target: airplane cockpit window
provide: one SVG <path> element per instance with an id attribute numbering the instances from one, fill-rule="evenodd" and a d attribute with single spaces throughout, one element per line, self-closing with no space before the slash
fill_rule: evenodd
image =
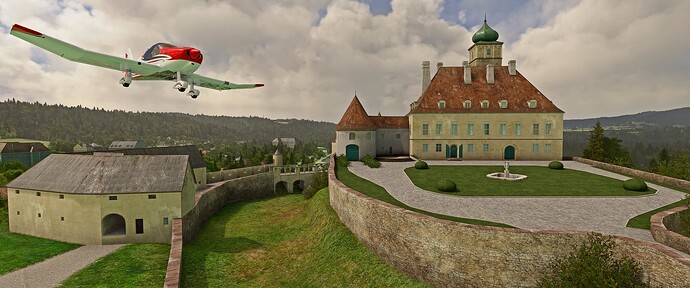
<path id="1" fill-rule="evenodd" d="M 149 60 L 160 53 L 161 48 L 163 48 L 178 47 L 176 46 L 171 44 L 165 43 L 157 43 L 150 47 L 144 54 L 142 58 L 142 60 Z"/>

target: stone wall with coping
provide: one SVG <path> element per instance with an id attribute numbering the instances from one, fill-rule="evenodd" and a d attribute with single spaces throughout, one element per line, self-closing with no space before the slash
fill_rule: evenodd
<path id="1" fill-rule="evenodd" d="M 332 158 L 329 171 L 329 186 L 330 204 L 343 223 L 375 254 L 400 271 L 422 281 L 441 287 L 534 287 L 541 276 L 548 270 L 552 261 L 566 255 L 586 240 L 586 232 L 562 231 L 540 231 L 471 225 L 438 219 L 400 208 L 364 195 L 344 185 L 336 179 L 334 171 L 335 164 Z M 616 253 L 624 253 L 634 258 L 645 271 L 645 277 L 651 284 L 666 287 L 681 287 L 690 282 L 690 261 L 667 247 L 660 244 L 643 242 L 625 237 L 612 237 L 617 244 Z"/>
<path id="2" fill-rule="evenodd" d="M 674 178 L 653 173 L 634 169 L 630 168 L 607 163 L 592 160 L 580 157 L 573 157 L 573 160 L 579 162 L 590 165 L 595 167 L 628 175 L 646 180 L 664 184 L 671 186 L 690 190 L 690 181 Z"/>
<path id="3" fill-rule="evenodd" d="M 171 244 L 168 263 L 164 285 L 165 288 L 175 288 L 179 287 L 180 276 L 182 249 L 183 245 L 182 232 L 183 223 L 181 218 L 175 218 L 172 223 L 172 235 Z"/>
<path id="4" fill-rule="evenodd" d="M 656 241 L 685 253 L 690 254 L 690 238 L 680 234 L 677 232 L 683 229 L 690 229 L 690 227 L 682 227 L 682 225 L 688 225 L 687 220 L 683 222 L 681 218 L 690 219 L 690 209 L 686 206 L 681 206 L 654 214 L 651 218 L 650 228 L 652 235 Z"/>
<path id="5" fill-rule="evenodd" d="M 264 165 L 233 169 L 206 173 L 206 179 L 207 183 L 213 183 L 225 181 L 258 174 L 269 172 L 272 170 L 273 164 Z"/>

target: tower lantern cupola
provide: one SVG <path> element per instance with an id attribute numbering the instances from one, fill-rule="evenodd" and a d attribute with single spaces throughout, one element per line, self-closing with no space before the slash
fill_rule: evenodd
<path id="1" fill-rule="evenodd" d="M 503 42 L 497 41 L 499 37 L 499 33 L 490 27 L 487 22 L 485 17 L 484 23 L 477 32 L 473 35 L 472 40 L 474 43 L 469 49 L 469 62 L 470 66 L 485 66 L 489 65 L 498 66 L 502 66 L 502 48 Z"/>

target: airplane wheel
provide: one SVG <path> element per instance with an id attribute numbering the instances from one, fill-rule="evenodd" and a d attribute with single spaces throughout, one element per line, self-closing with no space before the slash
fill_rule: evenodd
<path id="1" fill-rule="evenodd" d="M 184 88 L 179 88 L 178 91 L 181 92 L 185 92 L 186 89 Z"/>
<path id="2" fill-rule="evenodd" d="M 123 85 L 122 83 L 123 87 L 129 87 L 130 85 L 130 83 L 123 83 Z"/>
<path id="3" fill-rule="evenodd" d="M 192 99 L 196 99 L 198 96 L 199 95 L 195 95 L 191 96 Z"/>

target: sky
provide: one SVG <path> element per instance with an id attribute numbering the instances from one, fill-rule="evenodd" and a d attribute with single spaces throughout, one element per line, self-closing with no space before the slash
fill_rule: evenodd
<path id="1" fill-rule="evenodd" d="M 338 122 L 355 92 L 369 114 L 404 115 L 421 93 L 421 62 L 432 61 L 432 77 L 438 61 L 447 66 L 460 66 L 468 57 L 471 38 L 486 17 L 489 25 L 499 32 L 504 47 L 503 64 L 515 58 L 518 70 L 572 119 L 628 114 L 690 106 L 690 38 L 687 31 L 690 26 L 690 0 L 649 1 L 645 0 L 530 0 L 519 1 L 497 0 L 242 0 L 224 1 L 168 0 L 164 1 L 112 0 L 0 0 L 0 100 L 13 99 L 24 101 L 134 111 L 180 112 L 194 114 L 310 119 L 321 121 Z M 140 55 L 155 42 L 167 42 L 201 49 L 205 61 L 196 73 L 236 83 L 264 83 L 266 87 L 246 90 L 220 91 L 200 88 L 201 95 L 195 100 L 173 89 L 173 82 L 140 81 L 126 88 L 118 84 L 122 72 L 72 62 L 45 51 L 9 34 L 10 27 L 16 23 L 92 51 L 123 57 L 129 47 L 135 55 Z"/>

